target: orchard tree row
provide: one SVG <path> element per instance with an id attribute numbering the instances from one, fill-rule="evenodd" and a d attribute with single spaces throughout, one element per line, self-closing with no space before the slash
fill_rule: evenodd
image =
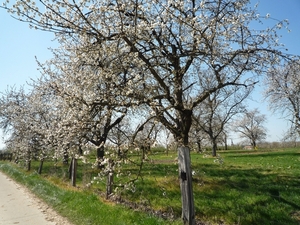
<path id="1" fill-rule="evenodd" d="M 62 158 L 67 161 L 70 156 L 75 166 L 75 159 L 80 158 L 89 146 L 93 145 L 97 150 L 96 166 L 111 180 L 121 162 L 134 162 L 129 157 L 131 149 L 137 149 L 144 154 L 163 128 L 166 136 L 171 134 L 178 147 L 179 174 L 182 199 L 182 216 L 184 224 L 195 224 L 195 218 L 189 145 L 192 137 L 201 140 L 201 132 L 208 135 L 213 144 L 213 154 L 215 154 L 217 141 L 229 120 L 243 109 L 242 104 L 261 77 L 276 67 L 281 68 L 283 63 L 290 63 L 296 58 L 282 52 L 283 46 L 279 41 L 281 29 L 287 29 L 288 20 L 278 21 L 258 13 L 256 5 L 252 7 L 249 0 L 170 0 L 166 1 L 140 0 L 111 0 L 101 1 L 91 0 L 73 1 L 61 0 L 49 1 L 16 0 L 12 2 L 4 2 L 3 7 L 20 21 L 28 22 L 32 28 L 53 32 L 60 47 L 52 49 L 53 58 L 43 63 L 38 62 L 41 78 L 32 81 L 30 90 L 8 90 L 1 99 L 1 127 L 11 134 L 6 145 L 29 162 L 33 153 L 38 152 L 41 162 L 45 157 Z M 275 23 L 270 27 L 264 27 L 263 20 L 271 20 Z M 115 149 L 104 148 L 107 143 L 114 143 Z M 144 157 L 134 164 L 141 166 L 144 161 Z"/>

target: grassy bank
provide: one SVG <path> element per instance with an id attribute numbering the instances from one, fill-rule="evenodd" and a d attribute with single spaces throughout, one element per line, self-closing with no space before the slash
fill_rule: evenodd
<path id="1" fill-rule="evenodd" d="M 219 151 L 219 158 L 212 158 L 209 153 L 191 153 L 192 161 L 195 207 L 197 220 L 212 224 L 238 224 L 249 225 L 256 224 L 273 225 L 291 224 L 300 225 L 300 148 L 296 149 L 250 150 Z M 155 218 L 144 213 L 136 212 L 125 207 L 106 201 L 99 197 L 105 190 L 105 183 L 95 183 L 87 189 L 86 186 L 97 172 L 88 165 L 79 162 L 78 167 L 77 188 L 71 187 L 67 175 L 67 167 L 62 165 L 56 165 L 52 162 L 46 162 L 41 177 L 34 172 L 28 173 L 13 165 L 3 164 L 0 167 L 20 182 L 25 184 L 35 193 L 41 197 L 63 215 L 68 217 L 75 224 L 180 224 L 181 203 L 176 158 L 176 152 L 169 152 L 168 156 L 164 151 L 153 151 L 143 169 L 142 178 L 137 182 L 134 190 L 122 192 L 122 198 L 139 206 L 146 206 L 174 217 L 176 221 L 171 221 Z M 32 164 L 33 171 L 38 169 L 38 161 Z M 128 168 L 134 174 L 134 168 Z"/>
<path id="2" fill-rule="evenodd" d="M 80 225 L 84 224 L 87 225 L 127 225 L 154 224 L 152 225 L 161 224 L 174 224 L 173 222 L 153 217 L 143 213 L 134 211 L 122 206 L 109 203 L 102 202 L 97 195 L 89 192 L 77 190 L 67 186 L 64 188 L 55 185 L 34 172 L 28 173 L 23 171 L 10 163 L 6 163 L 0 162 L 0 170 L 4 172 L 18 182 L 24 185 L 36 195 L 42 199 L 64 217 L 68 218 L 70 222 Z"/>

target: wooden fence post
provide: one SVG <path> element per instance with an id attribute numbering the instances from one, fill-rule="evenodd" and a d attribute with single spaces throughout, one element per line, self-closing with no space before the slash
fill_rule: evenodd
<path id="1" fill-rule="evenodd" d="M 107 200 L 112 193 L 113 187 L 114 170 L 113 169 L 114 164 L 113 160 L 109 159 L 108 163 L 107 167 L 108 166 L 109 171 L 107 175 L 106 193 L 106 198 Z"/>
<path id="2" fill-rule="evenodd" d="M 195 218 L 194 199 L 193 195 L 192 178 L 191 165 L 190 154 L 190 150 L 188 147 L 182 146 L 184 147 L 178 147 L 178 158 L 179 170 L 180 186 L 181 190 L 182 210 L 182 217 L 184 225 L 195 225 Z"/>

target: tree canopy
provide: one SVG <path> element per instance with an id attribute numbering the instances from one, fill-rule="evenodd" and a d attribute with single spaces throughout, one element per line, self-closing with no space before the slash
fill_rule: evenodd
<path id="1" fill-rule="evenodd" d="M 261 22 L 263 18 L 253 9 L 248 6 L 249 1 L 245 0 L 234 1 L 230 0 L 198 1 L 138 1 L 134 0 L 114 1 L 80 1 L 80 3 L 65 1 L 42 1 L 38 2 L 21 0 L 16 2 L 11 8 L 8 3 L 4 5 L 20 20 L 28 22 L 32 26 L 40 29 L 54 32 L 58 40 L 64 43 L 64 50 L 71 53 L 69 71 L 78 70 L 78 63 L 82 69 L 83 74 L 86 67 L 91 67 L 95 76 L 103 78 L 110 82 L 111 89 L 116 86 L 123 88 L 118 93 L 128 97 L 137 104 L 146 104 L 153 112 L 159 121 L 173 133 L 177 140 L 184 144 L 188 144 L 188 133 L 190 128 L 192 111 L 197 106 L 212 93 L 219 89 L 231 85 L 251 85 L 256 81 L 253 77 L 249 77 L 249 72 L 261 75 L 268 67 L 277 63 L 285 56 L 279 49 L 277 30 L 286 25 L 287 21 L 280 21 L 274 27 L 263 30 L 255 29 L 249 25 L 254 21 Z M 210 85 L 203 88 L 202 82 L 209 79 Z M 110 101 L 117 98 L 111 96 L 104 96 L 106 100 Z M 122 104 L 124 100 L 118 98 L 118 104 Z"/>
<path id="2" fill-rule="evenodd" d="M 233 126 L 234 126 L 234 130 L 240 134 L 240 137 L 248 140 L 253 148 L 256 148 L 259 141 L 263 141 L 267 136 L 267 131 L 264 125 L 267 120 L 266 116 L 265 115 L 260 113 L 258 109 L 248 111 L 244 112 L 244 116 L 241 118 L 236 120 Z"/>
<path id="3" fill-rule="evenodd" d="M 269 70 L 266 77 L 264 81 L 267 87 L 264 94 L 268 99 L 270 108 L 276 111 L 281 113 L 290 121 L 291 125 L 291 132 L 299 136 L 300 134 L 300 71 L 300 60 L 295 60 L 285 64 L 284 66 L 278 66 L 273 68 Z"/>

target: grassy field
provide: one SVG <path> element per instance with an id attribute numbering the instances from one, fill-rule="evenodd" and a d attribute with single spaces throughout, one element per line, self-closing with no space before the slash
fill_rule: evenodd
<path id="1" fill-rule="evenodd" d="M 300 148 L 292 149 L 254 150 L 230 150 L 218 152 L 219 157 L 213 158 L 207 153 L 191 153 L 192 161 L 194 192 L 196 215 L 198 221 L 202 221 L 208 224 L 279 224 L 300 224 Z M 78 169 L 77 188 L 71 187 L 67 173 L 68 167 L 61 164 L 54 166 L 54 162 L 45 162 L 43 173 L 40 177 L 36 172 L 24 172 L 20 167 L 1 162 L 0 169 L 13 176 L 20 182 L 25 184 L 35 193 L 43 198 L 59 212 L 68 217 L 75 224 L 180 224 L 181 206 L 176 156 L 176 152 L 169 152 L 168 156 L 164 151 L 153 151 L 144 165 L 142 172 L 142 178 L 138 180 L 134 189 L 119 193 L 126 204 L 120 205 L 104 200 L 105 182 L 95 183 L 87 189 L 87 185 L 98 172 L 87 165 L 79 162 Z M 32 164 L 32 170 L 38 170 L 38 161 Z M 157 218 L 153 215 L 169 217 L 169 220 Z M 133 174 L 136 168 L 125 168 Z"/>

